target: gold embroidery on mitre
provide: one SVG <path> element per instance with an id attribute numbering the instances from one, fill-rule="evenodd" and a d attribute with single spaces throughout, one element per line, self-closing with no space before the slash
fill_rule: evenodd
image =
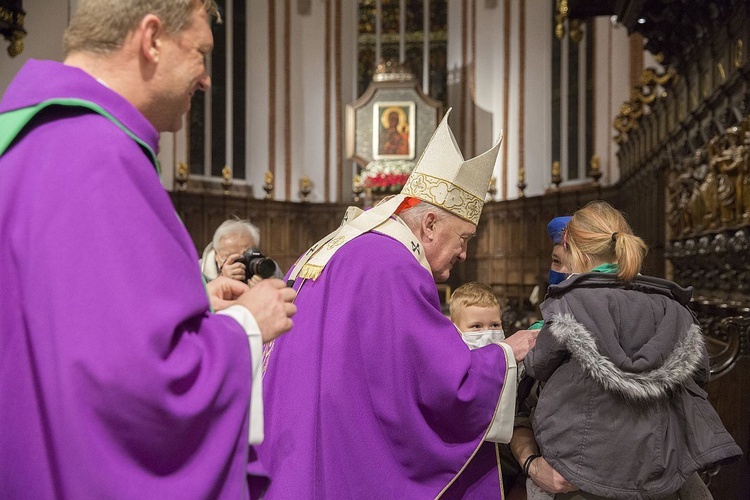
<path id="1" fill-rule="evenodd" d="M 450 212 L 473 223 L 478 224 L 483 206 L 483 200 L 475 195 L 446 180 L 415 171 L 410 176 L 402 191 L 405 195 L 414 197 L 445 209 Z"/>

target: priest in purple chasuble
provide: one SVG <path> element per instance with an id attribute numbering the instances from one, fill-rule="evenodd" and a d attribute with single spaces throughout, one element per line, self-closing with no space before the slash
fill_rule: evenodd
<path id="1" fill-rule="evenodd" d="M 447 279 L 454 263 L 465 259 L 468 240 L 474 235 L 500 143 L 484 154 L 464 162 L 445 115 L 401 193 L 366 212 L 350 208 L 340 228 L 313 246 L 297 263 L 288 276 L 298 292 L 295 325 L 289 334 L 266 346 L 264 384 L 265 440 L 258 448 L 259 462 L 272 476 L 267 499 L 422 498 L 502 498 L 501 472 L 495 442 L 508 442 L 512 433 L 516 386 L 516 365 L 534 341 L 531 332 L 475 350 L 468 350 L 455 326 L 442 314 L 435 282 Z"/>
<path id="2" fill-rule="evenodd" d="M 212 40 L 206 8 L 199 2 L 160 2 L 174 23 L 185 22 L 183 29 L 167 25 L 148 2 L 82 0 L 66 34 L 68 42 L 66 63 L 31 60 L 20 70 L 0 102 L 0 260 L 3 264 L 0 300 L 0 499 L 42 499 L 247 498 L 249 493 L 246 477 L 250 441 L 260 442 L 263 430 L 260 386 L 261 343 L 290 328 L 293 292 L 280 280 L 263 282 L 250 289 L 234 280 L 208 284 L 211 303 L 201 278 L 196 249 L 159 180 L 157 156 L 159 132 L 178 130 L 193 93 L 210 86 L 202 52 L 211 50 Z M 124 26 L 119 46 L 98 50 L 97 35 L 114 36 L 116 27 Z M 143 96 L 171 95 L 171 99 L 143 100 Z M 87 27 L 93 22 L 102 28 L 94 34 Z"/>

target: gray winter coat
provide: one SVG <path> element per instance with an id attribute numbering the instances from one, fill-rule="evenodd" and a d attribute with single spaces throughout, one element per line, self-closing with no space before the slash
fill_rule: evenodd
<path id="1" fill-rule="evenodd" d="M 687 306 L 692 292 L 666 280 L 639 276 L 630 283 L 619 281 L 614 274 L 589 273 L 573 276 L 557 286 L 552 286 L 541 308 L 545 322 L 534 348 L 525 359 L 526 373 L 544 383 L 532 422 L 536 439 L 546 460 L 571 483 L 588 493 L 619 499 L 648 499 L 664 497 L 678 490 L 692 474 L 710 464 L 740 456 L 742 452 L 724 427 L 700 385 L 708 380 L 708 357 L 699 327 Z"/>

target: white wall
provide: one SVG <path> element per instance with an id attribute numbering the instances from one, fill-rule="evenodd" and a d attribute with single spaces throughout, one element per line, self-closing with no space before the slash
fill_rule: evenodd
<path id="1" fill-rule="evenodd" d="M 607 185 L 615 183 L 619 178 L 619 170 L 617 156 L 618 147 L 613 140 L 615 133 L 613 126 L 614 119 L 623 103 L 630 98 L 630 70 L 629 65 L 622 62 L 630 60 L 630 44 L 626 29 L 619 25 L 613 24 L 609 18 L 598 18 L 596 22 L 595 64 L 597 69 L 596 82 L 596 118 L 595 145 L 594 150 L 601 160 L 600 166 L 602 173 L 601 183 Z"/>
<path id="2" fill-rule="evenodd" d="M 460 137 L 467 139 L 459 120 L 462 106 L 475 125 L 476 134 L 472 141 L 461 141 L 467 155 L 481 153 L 489 147 L 503 127 L 504 83 L 510 82 L 508 123 L 503 146 L 507 160 L 507 198 L 516 198 L 522 139 L 527 197 L 540 194 L 550 185 L 551 151 L 551 110 L 550 58 L 553 28 L 549 0 L 499 0 L 473 3 L 477 16 L 467 20 L 467 61 L 462 60 L 462 2 L 448 2 L 448 65 L 449 105 L 454 107 L 451 125 Z M 351 165 L 336 148 L 336 99 L 333 80 L 325 82 L 324 67 L 326 29 L 330 29 L 332 40 L 336 29 L 325 26 L 325 1 L 311 1 L 308 14 L 299 13 L 297 2 L 291 2 L 290 50 L 291 120 L 291 200 L 298 200 L 299 177 L 308 176 L 313 182 L 312 202 L 325 202 L 325 175 L 329 173 L 330 201 L 336 201 L 337 179 L 342 178 L 343 201 L 351 201 Z M 622 103 L 629 98 L 629 42 L 625 28 L 613 26 L 605 17 L 596 20 L 596 114 L 595 151 L 600 157 L 604 184 L 615 183 L 619 177 L 612 122 Z M 254 186 L 254 195 L 261 198 L 265 172 L 269 169 L 269 51 L 268 2 L 253 2 L 248 15 L 248 60 L 246 71 L 248 86 L 246 130 L 248 182 Z M 27 34 L 25 51 L 13 60 L 1 53 L 0 92 L 4 92 L 12 77 L 29 57 L 62 60 L 62 34 L 70 16 L 72 0 L 27 1 Z M 285 199 L 285 155 L 284 4 L 276 2 L 276 98 L 275 199 Z M 345 143 L 344 106 L 356 99 L 356 40 L 357 15 L 356 2 L 342 2 L 341 68 L 337 68 L 331 53 L 332 78 L 338 70 L 341 76 L 341 144 Z M 187 142 L 184 131 L 175 134 L 161 134 L 162 181 L 168 189 L 172 189 L 174 165 L 186 160 Z M 462 84 L 462 67 L 476 62 L 473 100 L 459 92 Z M 511 5 L 509 74 L 504 75 L 504 18 L 506 1 Z M 327 113 L 330 118 L 329 163 L 325 165 L 324 118 Z M 519 38 L 519 7 L 525 1 L 525 41 Z M 503 155 L 501 151 L 495 170 L 500 200 Z M 518 87 L 521 50 L 525 58 L 524 89 Z M 521 95 L 523 95 L 524 125 L 520 131 L 518 117 Z M 324 109 L 326 86 L 331 91 L 331 108 Z M 476 50 L 471 49 L 471 32 L 476 21 Z M 341 173 L 336 159 L 341 159 Z M 472 2 L 466 10 L 471 14 Z"/>
<path id="3" fill-rule="evenodd" d="M 498 199 L 502 199 L 502 170 L 507 168 L 507 199 L 516 198 L 519 166 L 522 162 L 525 168 L 526 196 L 541 195 L 551 184 L 551 65 L 553 26 L 550 3 L 546 0 L 499 0 L 495 2 L 478 2 L 476 8 L 476 52 L 468 51 L 468 61 L 462 61 L 461 40 L 461 5 L 457 2 L 449 4 L 449 68 L 461 68 L 462 64 L 469 64 L 473 55 L 476 59 L 474 117 L 476 129 L 475 154 L 488 148 L 488 132 L 494 137 L 501 131 L 507 118 L 507 130 L 503 130 L 505 138 L 494 173 L 497 179 Z M 600 158 L 604 184 L 614 183 L 619 178 L 612 122 L 621 104 L 629 98 L 629 40 L 625 28 L 612 25 L 608 16 L 595 19 L 596 82 L 595 113 L 596 125 L 594 151 Z M 506 2 L 510 2 L 510 51 L 505 55 Z M 464 104 L 456 92 L 462 82 L 453 80 L 455 89 L 451 96 L 450 105 L 460 108 Z M 525 1 L 525 38 L 520 38 L 520 1 Z M 524 88 L 519 89 L 521 57 L 525 63 Z M 504 86 L 509 82 L 508 109 L 504 109 Z M 524 121 L 521 131 L 519 117 L 522 94 Z M 508 59 L 508 75 L 504 74 L 506 55 Z M 467 24 L 467 30 L 472 30 L 471 19 Z M 460 77 L 460 71 L 455 71 L 453 77 Z"/>
<path id="4" fill-rule="evenodd" d="M 526 8 L 526 64 L 525 91 L 524 153 L 526 196 L 540 195 L 551 182 L 552 144 L 551 121 L 551 94 L 552 90 L 551 77 L 552 30 L 553 26 L 550 14 L 550 3 L 545 0 L 528 1 Z"/>

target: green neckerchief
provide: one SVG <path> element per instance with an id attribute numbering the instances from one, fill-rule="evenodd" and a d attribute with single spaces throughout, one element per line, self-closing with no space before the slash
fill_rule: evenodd
<path id="1" fill-rule="evenodd" d="M 619 267 L 617 263 L 605 263 L 595 267 L 589 272 L 605 273 L 616 274 L 620 272 Z"/>
<path id="2" fill-rule="evenodd" d="M 17 136 L 40 111 L 50 106 L 55 105 L 84 108 L 88 109 L 108 119 L 139 145 L 144 151 L 161 176 L 160 166 L 156 154 L 150 146 L 110 113 L 100 106 L 87 100 L 70 98 L 57 98 L 47 100 L 35 105 L 6 112 L 0 114 L 0 156 L 4 153 Z"/>
<path id="3" fill-rule="evenodd" d="M 614 263 L 605 263 L 593 268 L 590 272 L 615 274 L 619 273 L 619 268 L 618 264 Z M 544 321 L 542 320 L 538 320 L 528 327 L 529 330 L 537 330 L 542 328 Z"/>

